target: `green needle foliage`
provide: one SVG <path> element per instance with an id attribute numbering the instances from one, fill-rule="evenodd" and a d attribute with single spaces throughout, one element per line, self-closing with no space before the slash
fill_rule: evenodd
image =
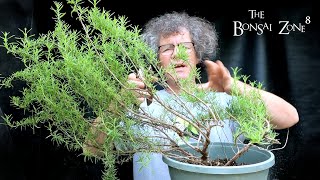
<path id="1" fill-rule="evenodd" d="M 128 110 L 122 107 L 133 107 L 137 102 L 134 94 L 128 89 L 133 88 L 127 82 L 128 72 L 137 70 L 139 68 L 146 71 L 146 59 L 152 64 L 156 59 L 156 54 L 145 44 L 141 40 L 138 29 L 127 24 L 125 17 L 112 18 L 110 13 L 98 8 L 95 0 L 91 9 L 79 7 L 80 1 L 67 1 L 73 8 L 73 13 L 78 15 L 78 19 L 83 26 L 82 31 L 72 29 L 72 27 L 62 20 L 64 13 L 61 12 L 63 4 L 55 2 L 53 10 L 56 14 L 54 31 L 42 34 L 37 38 L 29 34 L 27 29 L 22 31 L 24 36 L 12 42 L 8 32 L 3 33 L 4 46 L 9 52 L 21 59 L 26 67 L 23 71 L 17 72 L 2 82 L 4 87 L 10 88 L 14 80 L 21 80 L 27 83 L 27 87 L 23 91 L 23 97 L 12 97 L 12 104 L 18 108 L 22 108 L 32 112 L 31 116 L 13 124 L 9 123 L 12 127 L 23 127 L 30 126 L 34 128 L 40 123 L 45 123 L 50 132 L 54 142 L 65 145 L 69 150 L 77 150 L 82 149 L 86 138 L 94 137 L 89 130 L 92 120 L 99 116 L 103 120 L 104 126 L 100 129 L 108 134 L 104 148 L 105 152 L 104 160 L 107 168 L 106 177 L 115 176 L 114 166 L 116 157 L 113 151 L 113 142 L 124 139 L 133 140 L 131 126 L 134 122 L 126 116 Z M 146 79 L 152 72 L 145 72 Z M 125 93 L 119 93 L 122 89 L 127 89 Z M 120 122 L 127 122 L 121 126 Z"/>
<path id="2" fill-rule="evenodd" d="M 14 81 L 23 81 L 27 85 L 23 90 L 21 97 L 12 97 L 12 106 L 30 111 L 31 115 L 19 121 L 12 121 L 11 116 L 6 116 L 6 121 L 9 126 L 24 128 L 30 127 L 35 128 L 42 124 L 49 130 L 52 140 L 58 145 L 63 145 L 71 151 L 76 150 L 82 150 L 89 143 L 100 148 L 100 156 L 84 151 L 84 157 L 93 160 L 99 159 L 105 164 L 104 179 L 116 179 L 116 170 L 115 165 L 119 159 L 120 155 L 131 155 L 136 152 L 159 152 L 172 157 L 168 149 L 177 150 L 190 157 L 190 161 L 206 163 L 208 157 L 207 148 L 210 143 L 208 136 L 214 123 L 225 118 L 233 119 L 239 123 L 239 130 L 236 136 L 244 135 L 250 140 L 250 144 L 271 144 L 276 142 L 276 135 L 272 130 L 264 104 L 257 92 L 248 92 L 241 96 L 238 89 L 233 89 L 233 94 L 236 98 L 227 110 L 219 106 L 215 97 L 207 98 L 206 91 L 194 85 L 194 77 L 200 81 L 199 71 L 195 68 L 191 74 L 191 78 L 179 82 L 182 90 L 181 96 L 174 94 L 175 98 L 171 100 L 161 100 L 156 95 L 155 77 L 161 86 L 167 88 L 165 72 L 175 72 L 169 69 L 163 69 L 159 66 L 156 53 L 141 40 L 139 28 L 128 24 L 126 17 L 122 16 L 115 17 L 111 12 L 98 8 L 98 0 L 91 0 L 92 7 L 82 7 L 82 0 L 66 0 L 72 8 L 72 16 L 76 18 L 81 26 L 82 30 L 76 30 L 63 20 L 64 15 L 62 3 L 55 2 L 52 9 L 55 13 L 55 29 L 37 37 L 30 35 L 27 29 L 22 30 L 23 37 L 13 37 L 7 32 L 2 32 L 3 46 L 7 51 L 21 60 L 26 68 L 2 80 L 1 87 L 11 88 Z M 139 72 L 140 78 L 146 85 L 145 92 L 153 96 L 153 100 L 163 107 L 163 115 L 155 117 L 139 108 L 133 85 L 126 80 L 130 72 Z M 204 147 L 192 147 L 203 156 L 198 158 L 178 147 L 181 142 L 188 144 L 190 138 L 199 139 Z M 97 134 L 92 130 L 93 122 L 97 117 L 100 123 L 95 126 L 96 130 L 105 134 L 105 138 L 102 145 L 96 142 Z M 154 128 L 163 133 L 164 138 L 147 135 L 145 126 Z M 187 63 L 188 57 L 185 47 L 178 46 L 178 56 Z M 185 100 L 206 113 L 195 115 L 185 104 Z M 247 80 L 247 76 L 238 76 L 239 69 L 234 69 L 234 76 L 236 80 Z M 164 117 L 169 114 L 175 114 L 178 118 L 169 121 Z M 173 108 L 169 101 L 173 101 L 181 110 Z M 261 84 L 251 83 L 251 85 L 261 89 Z M 175 134 L 175 139 L 167 135 L 169 131 Z M 178 127 L 185 126 L 185 132 Z"/>
<path id="3" fill-rule="evenodd" d="M 273 130 L 274 127 L 270 124 L 270 118 L 267 112 L 266 106 L 264 103 L 258 90 L 263 88 L 262 83 L 258 82 L 251 82 L 248 80 L 249 76 L 242 75 L 238 75 L 240 70 L 238 68 L 234 68 L 233 70 L 235 81 L 240 80 L 251 85 L 253 87 L 258 88 L 254 90 L 243 89 L 244 93 L 240 93 L 240 90 L 234 86 L 232 90 L 234 98 L 230 106 L 227 110 L 233 119 L 236 119 L 240 126 L 239 125 L 238 132 L 234 135 L 237 137 L 243 135 L 253 144 L 263 145 L 278 144 L 280 143 L 276 139 L 277 134 Z"/>

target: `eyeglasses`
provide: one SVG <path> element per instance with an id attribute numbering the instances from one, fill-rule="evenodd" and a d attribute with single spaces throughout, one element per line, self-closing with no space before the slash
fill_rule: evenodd
<path id="1" fill-rule="evenodd" d="M 186 49 L 187 53 L 189 53 L 193 50 L 194 44 L 193 42 L 182 42 L 176 45 L 172 44 L 170 44 L 162 45 L 158 47 L 158 51 L 160 54 L 165 56 L 172 55 L 174 51 L 176 46 L 182 46 Z"/>

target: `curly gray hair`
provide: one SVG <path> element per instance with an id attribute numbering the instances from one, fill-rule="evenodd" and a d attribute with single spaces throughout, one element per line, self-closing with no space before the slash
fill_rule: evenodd
<path id="1" fill-rule="evenodd" d="M 149 22 L 146 23 L 143 31 L 141 35 L 143 40 L 153 49 L 158 53 L 158 49 L 159 41 L 161 36 L 167 36 L 177 32 L 180 32 L 181 28 L 186 28 L 190 33 L 192 40 L 194 44 L 196 53 L 199 60 L 201 61 L 205 59 L 212 59 L 216 55 L 218 43 L 218 36 L 214 25 L 210 22 L 202 18 L 188 15 L 186 12 L 170 12 L 172 13 L 167 13 L 160 16 L 152 18 Z"/>

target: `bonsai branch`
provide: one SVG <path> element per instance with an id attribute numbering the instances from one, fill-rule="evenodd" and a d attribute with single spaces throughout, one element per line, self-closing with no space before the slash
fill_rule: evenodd
<path id="1" fill-rule="evenodd" d="M 227 166 L 228 166 L 232 164 L 243 154 L 248 151 L 248 150 L 253 144 L 251 143 L 246 144 L 240 151 L 239 151 L 224 165 Z"/>

